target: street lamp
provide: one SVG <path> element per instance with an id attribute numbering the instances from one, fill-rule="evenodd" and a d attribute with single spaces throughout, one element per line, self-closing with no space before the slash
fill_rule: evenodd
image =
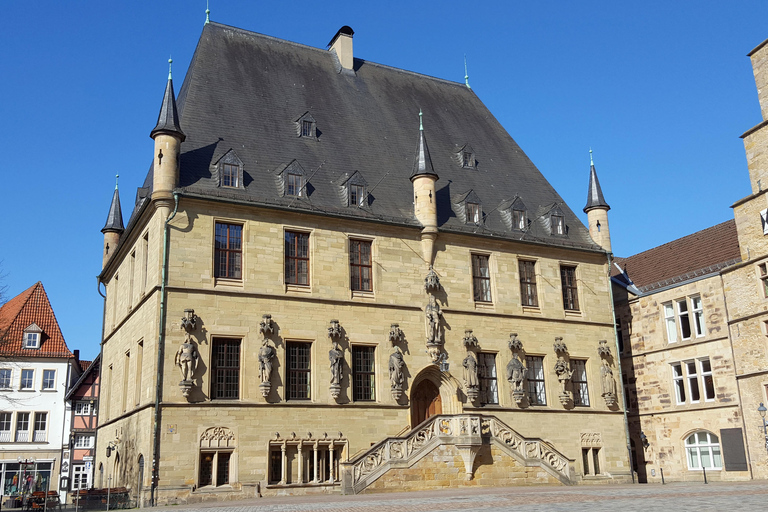
<path id="1" fill-rule="evenodd" d="M 765 420 L 767 409 L 761 401 L 758 411 L 761 417 L 762 426 L 765 442 L 766 450 L 768 450 L 768 431 L 766 427 L 766 420 Z"/>

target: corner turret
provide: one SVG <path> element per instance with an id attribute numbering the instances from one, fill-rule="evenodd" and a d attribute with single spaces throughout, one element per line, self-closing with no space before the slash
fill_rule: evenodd
<path id="1" fill-rule="evenodd" d="M 124 231 L 124 227 L 119 195 L 117 179 L 120 177 L 117 174 L 115 188 L 108 215 L 105 225 L 101 231 L 104 235 L 103 268 L 107 264 L 118 244 L 120 237 Z"/>
<path id="2" fill-rule="evenodd" d="M 421 223 L 423 227 L 421 236 L 423 257 L 428 267 L 432 265 L 434 256 L 433 250 L 434 242 L 437 237 L 437 216 L 435 183 L 439 178 L 434 170 L 424 133 L 421 109 L 419 115 L 419 140 L 411 180 L 413 184 L 414 200 L 414 211 L 416 219 Z"/>
<path id="3" fill-rule="evenodd" d="M 180 145 L 186 137 L 180 127 L 172 79 L 171 68 L 172 60 L 169 58 L 169 75 L 156 127 L 150 132 L 150 137 L 154 139 L 153 182 L 152 200 L 160 200 L 164 202 L 170 202 L 174 189 L 178 183 Z"/>
<path id="4" fill-rule="evenodd" d="M 592 151 L 590 148 L 590 174 L 588 190 L 587 203 L 583 210 L 587 214 L 589 231 L 591 238 L 607 252 L 612 252 L 610 236 L 607 213 L 610 209 L 604 198 L 597 176 L 596 171 L 592 157 Z"/>

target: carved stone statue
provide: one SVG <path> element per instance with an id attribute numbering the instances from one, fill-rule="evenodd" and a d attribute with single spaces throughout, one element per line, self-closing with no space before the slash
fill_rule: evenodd
<path id="1" fill-rule="evenodd" d="M 337 341 L 332 342 L 332 348 L 329 352 L 329 357 L 331 374 L 330 387 L 331 396 L 335 399 L 339 396 L 341 388 L 340 387 L 342 370 L 343 353 Z"/>
<path id="2" fill-rule="evenodd" d="M 571 379 L 573 372 L 569 367 L 565 360 L 561 357 L 557 361 L 554 368 L 561 387 L 559 396 L 560 402 L 564 405 L 568 404 L 571 399 L 570 393 L 566 389 L 567 382 Z"/>
<path id="3" fill-rule="evenodd" d="M 402 395 L 404 383 L 404 375 L 403 371 L 405 364 L 402 353 L 398 347 L 389 357 L 389 374 L 391 385 L 391 389 L 392 395 L 395 400 L 399 400 Z"/>
<path id="4" fill-rule="evenodd" d="M 606 403 L 606 405 L 610 407 L 616 404 L 617 398 L 616 387 L 616 383 L 614 378 L 612 369 L 606 360 L 603 360 L 601 370 L 602 395 Z"/>
<path id="5" fill-rule="evenodd" d="M 191 382 L 196 368 L 199 355 L 193 342 L 187 337 L 184 343 L 181 344 L 175 356 L 175 364 L 179 367 L 182 379 L 182 381 Z"/>
<path id="6" fill-rule="evenodd" d="M 475 401 L 479 395 L 478 362 L 474 355 L 470 351 L 462 362 L 464 369 L 464 384 L 467 391 L 467 396 L 471 401 Z"/>
<path id="7" fill-rule="evenodd" d="M 523 391 L 523 386 L 527 373 L 527 369 L 523 364 L 516 354 L 515 354 L 507 366 L 507 379 L 513 388 L 513 391 Z"/>
<path id="8" fill-rule="evenodd" d="M 275 349 L 269 344 L 269 340 L 265 338 L 262 343 L 262 347 L 260 349 L 258 354 L 260 378 L 262 383 L 269 383 L 271 378 L 272 364 L 272 359 L 275 357 L 276 353 Z"/>
<path id="9" fill-rule="evenodd" d="M 429 295 L 429 301 L 425 309 L 426 325 L 426 335 L 428 344 L 442 344 L 442 341 L 440 329 L 440 319 L 442 316 L 442 312 L 438 303 L 434 295 Z"/>

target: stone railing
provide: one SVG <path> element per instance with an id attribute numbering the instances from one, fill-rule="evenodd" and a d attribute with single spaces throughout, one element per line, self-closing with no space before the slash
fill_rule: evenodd
<path id="1" fill-rule="evenodd" d="M 342 480 L 342 492 L 347 493 L 359 493 L 389 470 L 409 467 L 440 445 L 455 445 L 464 459 L 467 480 L 472 479 L 474 460 L 482 444 L 494 443 L 525 466 L 540 466 L 564 483 L 571 484 L 570 460 L 548 443 L 538 438 L 524 438 L 494 416 L 487 416 L 462 414 L 433 416 L 403 436 L 386 438 L 348 461 L 341 464 Z"/>

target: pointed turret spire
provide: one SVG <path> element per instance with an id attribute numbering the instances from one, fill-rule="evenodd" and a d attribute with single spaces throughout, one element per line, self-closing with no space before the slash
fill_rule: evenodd
<path id="1" fill-rule="evenodd" d="M 587 203 L 583 210 L 586 214 L 590 210 L 596 208 L 601 208 L 605 210 L 610 210 L 610 207 L 605 200 L 598 180 L 592 156 L 592 150 L 590 147 L 590 177 L 589 181 Z"/>
<path id="2" fill-rule="evenodd" d="M 109 231 L 116 232 L 121 234 L 124 230 L 123 218 L 122 215 L 117 180 L 120 176 L 116 174 L 116 184 L 107 219 L 104 227 L 101 231 L 105 233 Z"/>
<path id="3" fill-rule="evenodd" d="M 423 126 L 422 113 L 420 109 L 419 114 L 419 140 L 413 170 L 411 177 L 412 181 L 416 177 L 422 175 L 434 175 L 437 179 L 437 175 L 434 171 L 425 136 Z"/>
<path id="4" fill-rule="evenodd" d="M 157 134 L 163 133 L 176 136 L 183 142 L 185 139 L 185 134 L 181 131 L 178 115 L 175 96 L 173 86 L 171 69 L 172 59 L 169 59 L 169 73 L 168 80 L 156 127 L 150 132 L 150 137 L 154 139 Z"/>

